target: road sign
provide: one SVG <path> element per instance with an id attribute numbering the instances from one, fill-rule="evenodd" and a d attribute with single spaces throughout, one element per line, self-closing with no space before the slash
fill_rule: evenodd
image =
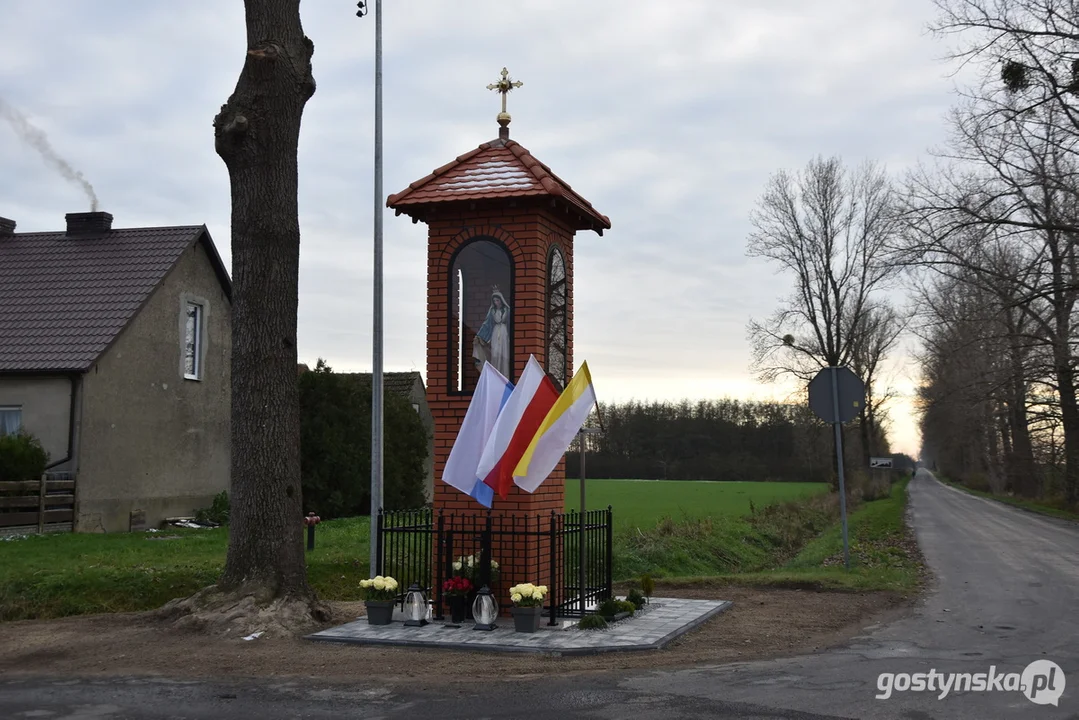
<path id="1" fill-rule="evenodd" d="M 832 384 L 834 375 L 838 391 L 838 407 L 839 413 L 838 422 L 846 423 L 858 416 L 864 403 L 865 393 L 864 383 L 851 371 L 847 367 L 823 368 L 809 384 L 809 404 L 812 411 L 823 420 L 830 423 L 836 422 Z"/>
<path id="2" fill-rule="evenodd" d="M 893 469 L 893 458 L 889 457 L 870 457 L 870 469 Z"/>
<path id="3" fill-rule="evenodd" d="M 821 419 L 833 425 L 839 489 L 842 536 L 844 552 L 844 566 L 850 570 L 848 531 L 846 505 L 842 424 L 851 420 L 859 414 L 864 403 L 865 391 L 864 383 L 846 367 L 828 367 L 821 370 L 810 383 L 808 389 L 810 409 Z"/>

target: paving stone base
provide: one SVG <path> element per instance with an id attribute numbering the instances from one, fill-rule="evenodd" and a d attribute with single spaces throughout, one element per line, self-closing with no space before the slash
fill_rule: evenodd
<path id="1" fill-rule="evenodd" d="M 518 633 L 513 630 L 513 618 L 499 618 L 497 629 L 490 631 L 476 631 L 470 621 L 454 628 L 448 622 L 436 621 L 422 627 L 407 627 L 398 619 L 388 626 L 371 626 L 365 618 L 307 636 L 309 640 L 362 644 L 501 652 L 531 652 L 555 655 L 581 655 L 620 651 L 659 650 L 677 637 L 694 629 L 731 606 L 730 601 L 653 598 L 651 604 L 632 617 L 613 623 L 605 630 L 581 630 L 576 627 L 577 620 L 560 618 L 557 626 L 546 625 L 548 619 L 544 618 L 537 633 Z"/>

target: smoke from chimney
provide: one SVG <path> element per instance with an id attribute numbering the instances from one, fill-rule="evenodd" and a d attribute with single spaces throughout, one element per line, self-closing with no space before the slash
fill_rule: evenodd
<path id="1" fill-rule="evenodd" d="M 98 200 L 93 187 L 80 171 L 76 170 L 54 150 L 44 132 L 30 123 L 28 119 L 18 110 L 0 98 L 0 116 L 9 123 L 19 138 L 38 151 L 45 163 L 57 171 L 66 179 L 81 186 L 90 201 L 92 211 L 97 211 L 98 205 Z"/>

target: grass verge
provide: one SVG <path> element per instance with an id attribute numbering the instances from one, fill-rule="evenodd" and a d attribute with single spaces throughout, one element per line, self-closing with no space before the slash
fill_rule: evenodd
<path id="1" fill-rule="evenodd" d="M 970 488 L 960 483 L 938 476 L 941 481 L 950 486 L 976 496 L 992 500 L 1017 507 L 1040 514 L 1073 521 L 1079 522 L 1079 513 L 1062 506 L 1048 502 L 995 494 Z"/>
<path id="2" fill-rule="evenodd" d="M 851 566 L 849 572 L 843 566 L 841 529 L 835 496 L 777 505 L 746 518 L 736 518 L 721 522 L 682 521 L 664 533 L 664 522 L 652 533 L 624 540 L 616 545 L 615 577 L 630 578 L 650 571 L 662 584 L 699 585 L 734 583 L 748 585 L 822 589 L 914 591 L 920 586 L 924 572 L 918 546 L 905 522 L 907 479 L 894 484 L 889 497 L 863 503 L 848 513 Z"/>

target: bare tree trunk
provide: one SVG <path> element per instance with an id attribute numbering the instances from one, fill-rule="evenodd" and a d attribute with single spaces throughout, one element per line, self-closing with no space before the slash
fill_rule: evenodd
<path id="1" fill-rule="evenodd" d="M 1066 345 L 1062 351 L 1058 345 L 1055 349 L 1055 370 L 1058 383 L 1062 426 L 1064 438 L 1065 470 L 1065 484 L 1066 502 L 1073 506 L 1079 499 L 1079 404 L 1077 404 L 1074 371 L 1071 365 Z"/>
<path id="2" fill-rule="evenodd" d="M 299 234 L 298 213 L 298 144 L 302 113 L 315 88 L 311 64 L 313 45 L 304 35 L 299 16 L 299 0 L 245 0 L 248 51 L 236 88 L 214 120 L 216 150 L 228 168 L 231 188 L 233 285 L 231 521 L 227 562 L 218 586 L 225 590 L 243 589 L 271 597 L 309 597 L 302 540 L 298 389 L 296 380 Z"/>

